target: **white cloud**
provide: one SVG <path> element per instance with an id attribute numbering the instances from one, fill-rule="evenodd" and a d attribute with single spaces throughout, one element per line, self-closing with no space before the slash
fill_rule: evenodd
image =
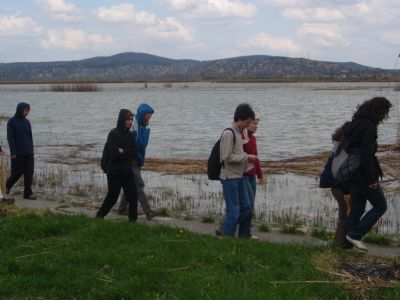
<path id="1" fill-rule="evenodd" d="M 193 31 L 182 24 L 176 18 L 170 17 L 162 19 L 159 18 L 155 15 L 144 11 L 136 10 L 133 4 L 124 3 L 109 8 L 105 7 L 100 7 L 95 11 L 95 15 L 100 19 L 106 22 L 119 23 L 134 24 L 144 31 L 144 33 L 154 35 L 159 38 L 168 39 L 181 40 L 186 42 L 190 42 L 194 41 Z"/>
<path id="2" fill-rule="evenodd" d="M 52 14 L 53 17 L 59 20 L 64 21 L 76 21 L 81 19 L 82 18 L 80 10 L 72 3 L 67 2 L 64 0 L 34 0 Z"/>
<path id="3" fill-rule="evenodd" d="M 165 39 L 180 39 L 187 42 L 191 42 L 195 40 L 194 39 L 192 31 L 184 26 L 174 18 L 170 17 L 160 20 L 157 26 L 150 27 L 145 30 L 149 33 Z"/>
<path id="4" fill-rule="evenodd" d="M 31 36 L 39 33 L 43 30 L 35 21 L 28 16 L 24 16 L 20 14 L 16 14 L 12 15 L 0 15 L 0 37 L 12 37 L 22 35 Z"/>
<path id="5" fill-rule="evenodd" d="M 344 14 L 341 10 L 337 9 L 333 9 L 321 7 L 313 8 L 299 9 L 300 8 L 292 9 L 287 9 L 283 11 L 282 15 L 286 18 L 291 19 L 311 22 L 312 21 L 320 21 L 324 22 L 329 21 L 340 21 L 346 18 Z"/>
<path id="6" fill-rule="evenodd" d="M 196 0 L 198 1 L 190 0 L 167 0 L 171 8 L 177 10 L 185 11 L 190 18 L 202 18 L 206 19 L 215 18 L 238 18 L 242 19 L 251 18 L 255 16 L 257 12 L 257 7 L 253 4 L 246 3 L 238 0 Z"/>
<path id="7" fill-rule="evenodd" d="M 299 44 L 288 38 L 277 38 L 269 36 L 267 33 L 262 32 L 251 38 L 246 41 L 246 43 L 241 47 L 246 48 L 262 48 L 277 52 L 296 53 L 301 52 L 302 48 Z"/>
<path id="8" fill-rule="evenodd" d="M 338 28 L 334 24 L 318 23 L 304 23 L 297 31 L 302 35 L 311 37 L 316 44 L 320 46 L 326 47 L 335 46 L 344 46 L 348 45 L 348 41 L 338 32 Z"/>
<path id="9" fill-rule="evenodd" d="M 130 22 L 135 23 L 139 25 L 151 25 L 155 24 L 157 19 L 156 15 L 143 11 L 137 10 L 133 4 L 127 3 L 121 3 L 123 4 L 116 5 L 109 8 L 103 6 L 99 8 L 95 11 L 95 15 L 100 19 L 107 22 L 120 23 L 125 23 Z"/>
<path id="10" fill-rule="evenodd" d="M 298 5 L 302 6 L 308 4 L 308 1 L 306 0 L 263 0 L 264 3 L 268 5 L 283 6 L 298 6 Z"/>
<path id="11" fill-rule="evenodd" d="M 93 48 L 102 45 L 109 45 L 113 43 L 113 39 L 108 36 L 103 36 L 99 34 L 89 34 L 81 30 L 77 29 L 70 28 L 66 28 L 62 30 L 48 30 L 46 37 L 41 41 L 41 47 L 48 49 L 55 48 L 59 48 L 69 50 L 73 50 Z"/>

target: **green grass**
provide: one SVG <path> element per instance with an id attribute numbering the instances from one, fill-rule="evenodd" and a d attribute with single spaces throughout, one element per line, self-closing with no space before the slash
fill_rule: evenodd
<path id="1" fill-rule="evenodd" d="M 260 230 L 258 231 L 265 232 L 270 232 L 270 228 L 268 224 L 264 223 L 262 224 L 260 224 L 258 228 Z"/>
<path id="2" fill-rule="evenodd" d="M 324 227 L 313 226 L 311 235 L 314 237 L 321 239 L 325 241 L 332 240 L 334 236 L 334 234 L 330 231 L 329 231 Z"/>
<path id="3" fill-rule="evenodd" d="M 382 235 L 374 233 L 369 233 L 362 239 L 366 242 L 372 243 L 383 246 L 389 246 L 393 244 L 393 241 L 391 237 L 386 235 Z"/>
<path id="4" fill-rule="evenodd" d="M 299 281 L 336 281 L 329 274 L 317 270 L 313 264 L 314 258 L 323 254 L 325 249 L 303 245 L 283 245 L 247 240 L 215 237 L 192 234 L 180 229 L 174 229 L 160 226 L 156 227 L 128 223 L 124 221 L 114 222 L 106 220 L 92 219 L 82 216 L 69 216 L 46 213 L 41 215 L 27 212 L 0 217 L 0 299 L 218 299 L 354 299 L 353 293 L 347 292 L 343 284 L 321 283 L 292 283 Z M 390 299 L 400 299 L 400 288 L 382 289 L 378 295 Z"/>
<path id="5" fill-rule="evenodd" d="M 282 233 L 291 234 L 304 234 L 301 230 L 300 228 L 302 224 L 299 222 L 293 222 L 291 223 L 282 223 L 281 226 L 281 231 Z"/>
<path id="6" fill-rule="evenodd" d="M 164 208 L 160 208 L 159 211 L 159 216 L 169 217 L 167 216 L 169 216 L 169 212 L 168 208 L 162 207 Z"/>

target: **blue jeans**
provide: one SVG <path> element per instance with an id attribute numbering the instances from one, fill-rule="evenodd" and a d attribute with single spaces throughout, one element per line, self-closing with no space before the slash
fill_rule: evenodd
<path id="1" fill-rule="evenodd" d="M 252 214 L 251 210 L 250 201 L 248 196 L 248 192 L 243 178 L 238 179 L 233 179 L 221 180 L 225 200 L 226 208 L 226 213 L 222 227 L 224 235 L 233 237 L 236 233 L 237 226 L 239 225 L 239 237 L 251 237 L 250 227 Z"/>
<path id="2" fill-rule="evenodd" d="M 370 189 L 368 183 L 363 177 L 357 177 L 350 183 L 351 195 L 351 212 L 347 220 L 347 233 L 352 239 L 361 240 L 363 236 L 367 233 L 387 210 L 387 203 L 384 195 L 379 185 L 376 189 Z M 364 215 L 367 199 L 373 207 Z"/>
<path id="3" fill-rule="evenodd" d="M 252 212 L 254 212 L 255 202 L 256 195 L 257 181 L 256 175 L 249 175 L 251 176 L 245 175 L 244 178 L 246 185 L 246 187 L 248 191 L 251 208 Z"/>

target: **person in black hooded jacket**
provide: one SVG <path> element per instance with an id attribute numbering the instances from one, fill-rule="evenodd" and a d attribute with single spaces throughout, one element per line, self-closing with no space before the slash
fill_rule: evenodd
<path id="1" fill-rule="evenodd" d="M 135 137 L 130 131 L 133 121 L 134 114 L 130 111 L 126 109 L 121 109 L 118 118 L 117 127 L 110 131 L 103 153 L 102 166 L 107 175 L 108 188 L 108 192 L 103 203 L 96 216 L 98 218 L 104 218 L 115 204 L 117 201 L 122 187 L 127 200 L 129 204 L 128 216 L 130 221 L 135 222 L 137 219 L 137 197 L 135 179 L 132 171 L 133 165 L 137 160 L 137 149 Z"/>
<path id="2" fill-rule="evenodd" d="M 367 233 L 387 210 L 387 203 L 383 192 L 379 184 L 379 178 L 382 177 L 382 171 L 378 160 L 375 154 L 378 148 L 377 139 L 377 129 L 379 124 L 388 118 L 389 111 L 392 105 L 386 98 L 380 97 L 376 97 L 365 102 L 359 106 L 353 117 L 351 124 L 345 132 L 345 138 L 348 142 L 347 151 L 350 152 L 354 149 L 358 149 L 360 154 L 361 162 L 361 166 L 359 172 L 350 182 L 351 198 L 351 211 L 347 221 L 346 239 L 360 250 L 364 251 L 368 250 L 361 240 L 363 236 Z M 367 200 L 371 203 L 372 208 L 364 215 Z"/>
<path id="3" fill-rule="evenodd" d="M 9 194 L 11 189 L 23 174 L 24 176 L 24 199 L 36 200 L 36 196 L 32 193 L 32 183 L 34 171 L 34 150 L 32 132 L 30 121 L 27 118 L 30 111 L 30 105 L 26 103 L 22 102 L 18 104 L 16 111 L 15 116 L 10 119 L 7 124 L 7 137 L 9 145 L 11 158 L 11 175 L 8 179 L 6 184 L 7 194 Z"/>

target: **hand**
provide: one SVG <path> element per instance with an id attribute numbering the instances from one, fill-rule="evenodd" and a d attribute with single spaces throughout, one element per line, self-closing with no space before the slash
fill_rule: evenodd
<path id="1" fill-rule="evenodd" d="M 124 153 L 124 150 L 120 148 L 118 148 L 119 153 L 122 154 Z"/>
<path id="2" fill-rule="evenodd" d="M 371 189 L 377 189 L 378 185 L 378 183 L 372 183 L 374 184 L 370 184 L 369 187 Z"/>
<path id="3" fill-rule="evenodd" d="M 0 151 L 0 156 L 2 156 L 6 153 L 4 151 Z"/>
<path id="4" fill-rule="evenodd" d="M 17 156 L 16 155 L 12 155 L 11 158 L 13 160 L 17 159 Z"/>
<path id="5" fill-rule="evenodd" d="M 258 183 L 261 185 L 263 185 L 265 182 L 265 180 L 263 176 L 262 178 L 260 178 Z"/>
<path id="6" fill-rule="evenodd" d="M 256 155 L 248 154 L 248 160 L 253 161 L 253 162 L 257 160 L 258 158 Z"/>

